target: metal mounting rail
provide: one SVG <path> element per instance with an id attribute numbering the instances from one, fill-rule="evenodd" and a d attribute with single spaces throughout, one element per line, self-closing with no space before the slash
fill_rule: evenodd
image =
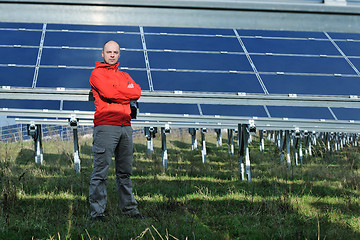
<path id="1" fill-rule="evenodd" d="M 240 1 L 201 0 L 196 1 L 176 0 L 151 0 L 147 1 L 137 0 L 80 0 L 76 1 L 62 0 L 49 1 L 41 0 L 17 0 L 13 1 L 0 1 L 0 22 L 18 22 L 47 23 L 104 25 L 114 25 L 179 27 L 228 28 L 280 30 L 305 31 L 350 32 L 360 33 L 360 8 L 358 2 L 341 0 L 311 1 L 263 1 Z M 107 18 L 103 16 L 112 16 Z"/>
<path id="2" fill-rule="evenodd" d="M 135 126 L 163 126 L 166 124 L 173 126 L 188 126 L 194 128 L 216 128 L 227 129 L 231 128 L 236 129 L 238 124 L 247 124 L 251 121 L 253 121 L 257 129 L 268 130 L 290 130 L 299 129 L 300 131 L 333 132 L 343 132 L 360 133 L 360 121 L 347 121 L 316 119 L 300 119 L 278 118 L 259 118 L 247 117 L 225 116 L 197 115 L 160 114 L 139 113 L 136 120 L 132 120 L 132 124 Z M 20 118 L 30 117 L 34 121 L 38 122 L 40 119 L 35 118 L 46 118 L 46 120 L 41 120 L 47 124 L 51 124 L 54 120 L 56 124 L 67 124 L 69 118 L 78 118 L 80 125 L 93 125 L 92 121 L 93 117 L 93 112 L 89 111 L 69 111 L 25 109 L 4 109 L 0 109 L 0 115 L 12 116 Z"/>
<path id="3" fill-rule="evenodd" d="M 232 105 L 286 106 L 317 107 L 348 108 L 360 108 L 360 97 L 351 95 L 347 96 L 329 95 L 311 95 L 289 94 L 265 94 L 243 93 L 215 93 L 203 92 L 163 91 L 142 91 L 142 95 L 138 102 L 149 103 L 170 103 L 193 104 L 209 104 Z M 0 99 L 13 99 L 44 100 L 84 101 L 89 101 L 93 100 L 92 94 L 89 90 L 83 89 L 70 89 L 60 88 L 56 89 L 38 88 L 17 88 L 4 86 L 0 88 Z"/>

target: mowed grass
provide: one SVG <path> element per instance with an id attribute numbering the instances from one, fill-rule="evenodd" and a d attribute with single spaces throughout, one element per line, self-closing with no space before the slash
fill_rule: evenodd
<path id="1" fill-rule="evenodd" d="M 348 239 L 360 239 L 360 158 L 359 147 L 347 146 L 340 152 L 326 153 L 321 142 L 313 148 L 314 156 L 305 158 L 303 167 L 293 165 L 290 170 L 284 165 L 280 164 L 280 152 L 272 142 L 266 142 L 264 154 L 260 152 L 256 135 L 250 147 L 252 182 L 240 181 L 238 157 L 229 155 L 225 137 L 222 147 L 216 147 L 216 136 L 214 132 L 206 133 L 207 153 L 207 163 L 202 163 L 200 149 L 192 151 L 190 134 L 184 131 L 175 131 L 167 137 L 169 162 L 167 171 L 162 166 L 160 137 L 154 138 L 154 154 L 147 155 L 146 140 L 141 134 L 134 137 L 135 150 L 133 180 L 135 197 L 138 201 L 140 211 L 149 218 L 143 220 L 126 218 L 122 215 L 118 204 L 113 161 L 108 175 L 107 188 L 108 196 L 107 213 L 107 222 L 92 222 L 89 214 L 88 189 L 92 168 L 92 138 L 80 138 L 81 174 L 75 174 L 73 163 L 73 147 L 72 142 L 48 140 L 43 142 L 44 152 L 44 165 L 34 164 L 33 142 L 1 143 L 0 148 L 0 179 L 1 183 L 0 210 L 0 239 Z"/>

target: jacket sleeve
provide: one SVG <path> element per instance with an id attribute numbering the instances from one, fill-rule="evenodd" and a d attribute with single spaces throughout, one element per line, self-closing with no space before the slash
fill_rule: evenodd
<path id="1" fill-rule="evenodd" d="M 126 72 L 125 75 L 126 79 L 129 84 L 121 85 L 113 85 L 113 83 L 108 81 L 104 81 L 102 77 L 94 71 L 93 71 L 90 78 L 90 84 L 93 89 L 98 92 L 101 98 L 105 98 L 107 101 L 124 104 L 128 104 L 132 100 L 136 100 L 140 98 L 141 93 L 141 89 L 139 85 L 135 83 L 135 82 Z"/>

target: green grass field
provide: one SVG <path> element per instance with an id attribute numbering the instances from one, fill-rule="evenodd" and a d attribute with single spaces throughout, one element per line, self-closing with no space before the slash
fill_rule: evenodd
<path id="1" fill-rule="evenodd" d="M 280 164 L 280 151 L 270 142 L 266 142 L 265 154 L 258 151 L 258 144 L 255 138 L 250 147 L 252 182 L 239 180 L 238 156 L 229 156 L 227 149 L 226 138 L 222 147 L 216 148 L 216 136 L 214 132 L 207 133 L 207 163 L 202 163 L 200 150 L 191 151 L 190 134 L 177 131 L 168 136 L 167 140 L 169 160 L 168 169 L 164 171 L 161 161 L 161 145 L 160 138 L 154 139 L 154 154 L 147 155 L 145 138 L 139 135 L 134 138 L 135 149 L 133 182 L 135 196 L 138 201 L 140 211 L 149 218 L 142 220 L 125 218 L 118 206 L 113 162 L 108 175 L 107 189 L 108 191 L 107 222 L 92 222 L 89 215 L 88 188 L 92 167 L 91 138 L 80 138 L 80 148 L 82 169 L 80 174 L 75 173 L 72 158 L 72 142 L 47 140 L 43 143 L 44 151 L 44 165 L 34 164 L 33 142 L 1 143 L 0 148 L 0 239 L 251 239 L 360 239 L 360 147 L 346 146 L 342 152 L 326 153 L 320 143 L 313 148 L 314 156 L 305 158 L 303 167 L 292 166 L 291 170 Z"/>

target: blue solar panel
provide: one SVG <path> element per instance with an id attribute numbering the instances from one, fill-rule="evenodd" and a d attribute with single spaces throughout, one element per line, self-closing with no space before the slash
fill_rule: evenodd
<path id="1" fill-rule="evenodd" d="M 3 45 L 28 45 L 37 46 L 39 45 L 42 32 L 40 31 L 25 31 L 11 30 L 13 31 L 5 30 L 0 30 L 0 44 Z"/>
<path id="2" fill-rule="evenodd" d="M 262 75 L 262 79 L 268 90 L 272 94 L 288 94 L 293 93 L 302 94 L 325 95 L 360 95 L 360 81 L 359 77 L 347 77 L 325 76 L 304 76 L 278 75 Z"/>
<path id="3" fill-rule="evenodd" d="M 91 25 L 79 25 L 65 24 L 67 25 L 61 24 L 48 24 L 47 27 L 47 29 L 52 30 L 78 30 L 87 31 L 85 30 L 92 31 L 113 31 L 118 32 L 116 31 L 135 32 L 139 32 L 139 27 L 135 26 L 111 26 Z"/>
<path id="4" fill-rule="evenodd" d="M 44 24 L 34 23 L 19 23 L 1 22 L 0 28 L 18 28 L 35 29 L 42 29 L 43 25 Z"/>
<path id="5" fill-rule="evenodd" d="M 203 70 L 215 70 L 230 71 L 228 70 L 250 71 L 252 70 L 250 65 L 245 55 L 225 54 L 216 54 L 194 53 L 184 53 L 162 52 L 149 52 L 149 59 L 151 68 L 174 69 L 180 69 Z"/>
<path id="6" fill-rule="evenodd" d="M 266 112 L 263 106 L 256 106 L 228 105 L 210 105 L 212 104 L 207 105 L 203 104 L 205 105 L 201 105 L 202 111 L 204 115 L 211 115 L 230 116 L 228 115 L 235 116 L 247 116 L 264 117 L 268 117 Z"/>
<path id="7" fill-rule="evenodd" d="M 52 87 L 77 88 L 83 88 L 90 89 L 89 79 L 92 69 L 77 69 L 55 68 L 40 68 L 38 77 L 36 87 Z"/>
<path id="8" fill-rule="evenodd" d="M 266 37 L 287 38 L 316 38 L 323 39 L 327 37 L 321 32 L 313 32 L 293 31 L 284 31 L 256 30 L 245 30 L 237 29 L 237 33 L 238 32 L 240 36 L 261 36 Z"/>
<path id="9" fill-rule="evenodd" d="M 349 39 L 360 40 L 360 34 L 352 33 L 329 33 L 330 36 L 334 39 Z"/>
<path id="10" fill-rule="evenodd" d="M 332 108 L 332 109 L 334 113 L 337 117 L 338 119 L 343 120 L 355 120 L 359 121 L 360 119 L 360 109 L 355 109 L 337 108 Z"/>
<path id="11" fill-rule="evenodd" d="M 263 91 L 255 75 L 256 74 L 242 74 L 220 73 L 210 73 L 188 72 L 179 72 L 157 71 L 152 71 L 152 78 L 153 82 L 154 90 L 160 90 L 169 91 L 178 90 L 187 91 L 210 92 L 240 92 L 263 93 Z"/>
<path id="12" fill-rule="evenodd" d="M 181 50 L 204 51 L 222 51 L 243 52 L 243 51 L 236 37 L 229 38 L 231 37 L 224 38 L 226 37 L 217 37 L 211 36 L 213 37 L 195 36 L 173 36 L 151 35 L 146 35 L 145 40 L 146 38 L 147 49 L 166 49 Z"/>
<path id="13" fill-rule="evenodd" d="M 88 33 L 80 32 L 82 33 L 76 32 L 46 32 L 45 44 L 48 46 L 61 46 L 84 47 L 94 47 L 98 48 L 103 46 L 106 41 L 113 40 L 118 41 L 121 48 L 126 48 L 141 49 L 142 47 L 141 39 L 140 34 L 126 34 L 106 33 Z"/>
<path id="14" fill-rule="evenodd" d="M 152 103 L 140 103 L 139 105 L 141 114 L 142 113 L 158 113 L 179 114 L 190 114 L 199 115 L 199 110 L 197 105 L 193 104 L 176 104 L 158 103 L 160 104 Z"/>
<path id="15" fill-rule="evenodd" d="M 360 58 L 351 58 L 350 60 L 352 63 L 357 69 L 358 71 L 360 68 Z"/>
<path id="16" fill-rule="evenodd" d="M 328 41 L 313 41 L 303 40 L 269 39 L 243 39 L 244 44 L 249 52 L 258 53 L 273 53 L 296 54 L 309 54 L 318 55 L 322 54 L 327 55 L 339 55 L 339 53 L 332 43 Z"/>
<path id="17" fill-rule="evenodd" d="M 91 111 L 95 111 L 95 107 L 93 102 L 75 101 L 63 101 L 63 110 L 74 110 Z"/>
<path id="18" fill-rule="evenodd" d="M 0 85 L 23 87 L 47 87 L 81 88 L 90 89 L 89 78 L 96 61 L 102 61 L 101 50 L 105 41 L 112 39 L 118 41 L 121 47 L 120 68 L 125 71 L 145 90 L 163 91 L 230 92 L 263 93 L 267 91 L 272 94 L 359 95 L 360 43 L 360 34 L 351 34 L 329 33 L 330 38 L 322 32 L 261 31 L 247 30 L 188 28 L 143 27 L 133 26 L 104 26 L 43 24 L 0 23 Z M 193 114 L 274 117 L 325 119 L 360 119 L 360 110 L 348 109 L 335 109 L 331 112 L 328 108 L 290 107 L 236 106 L 196 104 L 163 104 L 140 103 L 140 111 L 154 113 Z M 93 102 L 45 101 L 15 101 L 1 100 L 0 107 L 78 110 L 94 110 Z M 335 42 L 351 62 L 353 66 L 347 61 L 331 40 Z M 34 77 L 35 67 L 39 68 L 38 75 Z M 41 41 L 42 32 L 45 38 L 42 46 Z M 142 32 L 145 40 L 142 44 Z M 41 58 L 37 64 L 38 54 Z"/>
<path id="19" fill-rule="evenodd" d="M 18 64 L 23 65 L 21 64 L 30 65 L 35 65 L 36 63 L 37 58 L 38 54 L 38 49 L 34 48 L 25 48 L 5 47 L 0 47 L 1 54 L 0 55 L 0 64 Z"/>
<path id="20" fill-rule="evenodd" d="M 33 77 L 35 69 L 34 67 L 25 67 L 20 70 L 16 67 L 0 67 L 1 77 L 0 76 L 1 81 L 0 82 L 2 86 L 26 87 L 32 87 Z"/>
<path id="21" fill-rule="evenodd" d="M 337 41 L 336 43 L 347 56 L 360 56 L 360 42 L 343 42 Z"/>
<path id="22" fill-rule="evenodd" d="M 144 32 L 147 33 L 166 33 L 185 34 L 195 34 L 214 35 L 233 35 L 234 33 L 232 29 L 212 29 L 206 28 L 208 29 L 202 28 L 181 28 L 161 27 L 144 27 Z"/>
<path id="23" fill-rule="evenodd" d="M 269 72 L 281 72 L 304 73 L 313 73 L 336 74 L 355 74 L 354 70 L 351 67 L 346 61 L 345 59 L 341 58 L 314 57 L 301 57 L 279 56 L 252 56 L 253 61 L 257 67 L 258 71 Z"/>
<path id="24" fill-rule="evenodd" d="M 47 109 L 56 110 L 60 108 L 60 101 L 53 101 L 33 100 L 14 100 L 0 99 L 0 108 L 12 108 L 29 109 L 27 108 L 34 109 Z"/>
<path id="25" fill-rule="evenodd" d="M 334 120 L 334 118 L 331 114 L 329 110 L 327 108 L 313 107 L 284 107 L 272 106 L 268 106 L 268 110 L 270 111 L 271 117 L 282 118 L 291 118 L 312 119 L 329 119 Z"/>

